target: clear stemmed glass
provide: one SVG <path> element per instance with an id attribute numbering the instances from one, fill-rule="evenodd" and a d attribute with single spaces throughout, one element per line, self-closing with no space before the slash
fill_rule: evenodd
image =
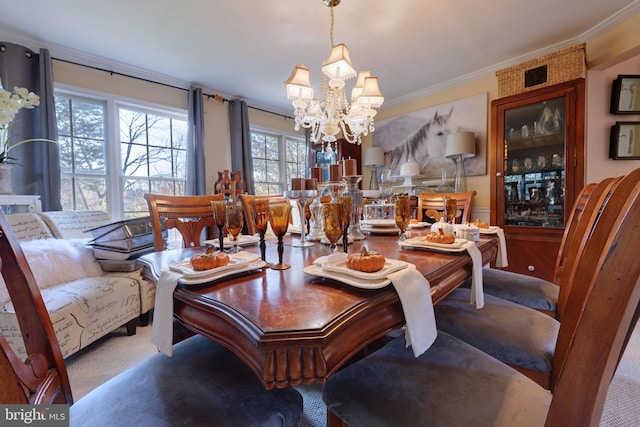
<path id="1" fill-rule="evenodd" d="M 351 216 L 352 209 L 353 197 L 349 196 L 341 196 L 337 199 L 342 205 L 342 217 L 343 237 L 342 235 L 343 252 L 346 253 L 348 252 L 348 229 L 350 224 Z"/>
<path id="2" fill-rule="evenodd" d="M 295 200 L 298 210 L 300 219 L 301 235 L 300 240 L 294 240 L 291 244 L 291 246 L 298 247 L 309 247 L 314 246 L 314 243 L 306 240 L 305 217 L 305 211 L 307 206 L 317 195 L 317 190 L 293 190 L 291 191 L 284 192 L 284 197 L 288 199 Z"/>
<path id="3" fill-rule="evenodd" d="M 240 251 L 237 243 L 238 241 L 238 236 L 242 230 L 244 224 L 243 207 L 242 203 L 238 201 L 227 204 L 225 218 L 225 224 L 228 231 L 233 237 L 233 246 L 230 252 L 232 253 L 236 253 Z"/>
<path id="4" fill-rule="evenodd" d="M 323 215 L 324 219 L 323 224 L 323 229 L 327 238 L 330 243 L 331 252 L 337 252 L 337 244 L 336 244 L 343 234 L 345 229 L 342 225 L 342 203 L 331 203 L 323 203 Z"/>
<path id="5" fill-rule="evenodd" d="M 213 211 L 215 224 L 218 228 L 219 246 L 219 251 L 224 251 L 223 241 L 224 239 L 224 235 L 223 231 L 225 226 L 226 216 L 226 201 L 224 200 L 211 201 Z"/>
<path id="6" fill-rule="evenodd" d="M 406 230 L 410 222 L 412 216 L 411 201 L 408 195 L 399 195 L 395 202 L 395 221 L 397 225 L 401 232 L 399 240 L 400 241 L 406 240 Z"/>
<path id="7" fill-rule="evenodd" d="M 457 211 L 457 200 L 452 198 L 448 198 L 444 197 L 444 207 L 445 215 L 449 223 L 454 224 L 455 224 L 455 218 Z"/>
<path id="8" fill-rule="evenodd" d="M 283 263 L 283 253 L 284 249 L 283 238 L 287 231 L 291 216 L 292 205 L 289 203 L 270 203 L 268 207 L 270 224 L 273 231 L 276 235 L 278 239 L 278 255 L 279 263 L 270 267 L 275 270 L 284 270 L 290 268 L 290 265 Z"/>
<path id="9" fill-rule="evenodd" d="M 255 224 L 256 230 L 259 234 L 260 240 L 259 244 L 261 253 L 261 258 L 267 268 L 272 266 L 272 264 L 266 261 L 266 245 L 264 237 L 268 227 L 269 215 L 269 209 L 268 211 L 269 201 L 266 197 L 252 200 L 251 205 L 252 216 Z"/>

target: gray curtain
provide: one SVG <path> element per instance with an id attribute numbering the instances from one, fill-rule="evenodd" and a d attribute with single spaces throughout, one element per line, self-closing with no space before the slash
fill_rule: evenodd
<path id="1" fill-rule="evenodd" d="M 13 135 L 16 141 L 34 138 L 57 140 L 57 131 L 54 102 L 51 58 L 48 49 L 41 49 L 38 54 L 20 45 L 0 41 L 0 79 L 4 88 L 10 91 L 15 87 L 24 87 L 40 96 L 40 105 L 32 110 L 21 110 L 13 126 Z M 17 148 L 11 152 L 20 165 L 13 168 L 13 189 L 17 194 L 32 195 L 40 195 L 43 210 L 61 210 L 61 190 L 59 150 L 56 144 L 44 142 L 33 142 Z"/>
<path id="2" fill-rule="evenodd" d="M 248 107 L 245 101 L 239 100 L 231 100 L 229 104 L 230 136 L 231 154 L 231 163 L 232 171 L 242 171 L 243 178 L 246 184 L 248 194 L 254 194 L 253 165 L 252 160 L 250 131 L 248 113 Z"/>
<path id="3" fill-rule="evenodd" d="M 206 189 L 205 133 L 204 124 L 204 110 L 202 88 L 191 87 L 189 92 L 188 109 L 188 129 L 187 152 L 187 174 L 186 195 L 206 195 Z"/>

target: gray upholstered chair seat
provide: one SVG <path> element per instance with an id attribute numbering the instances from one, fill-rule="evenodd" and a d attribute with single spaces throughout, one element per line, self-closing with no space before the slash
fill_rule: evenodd
<path id="1" fill-rule="evenodd" d="M 292 388 L 271 390 L 266 390 L 257 377 L 238 357 L 220 345 L 200 336 L 194 336 L 174 346 L 174 353 L 172 357 L 159 353 L 100 386 L 70 407 L 70 425 L 75 426 L 136 426 L 228 426 L 295 426 L 302 416 L 302 396 Z"/>
<path id="2" fill-rule="evenodd" d="M 443 332 L 439 332 L 438 337 L 432 347 L 416 359 L 411 349 L 406 347 L 404 336 L 392 341 L 376 352 L 333 375 L 326 383 L 323 392 L 323 398 L 328 407 L 351 427 L 367 427 L 384 426 L 395 427 L 436 426 L 544 426 L 552 395 L 528 378 L 477 349 Z"/>
<path id="3" fill-rule="evenodd" d="M 541 310 L 549 312 L 555 312 L 556 310 L 560 288 L 555 284 L 542 279 L 517 273 L 491 268 L 483 268 L 483 286 L 485 294 L 491 295 L 537 310 Z M 463 287 L 470 288 L 471 284 L 471 277 L 464 282 Z"/>
<path id="4" fill-rule="evenodd" d="M 434 306 L 438 328 L 480 349 L 501 361 L 513 365 L 543 372 L 550 372 L 560 323 L 547 315 L 526 307 L 489 295 L 485 295 L 485 306 L 478 310 L 474 304 L 470 304 L 470 289 L 457 289 L 445 299 Z"/>

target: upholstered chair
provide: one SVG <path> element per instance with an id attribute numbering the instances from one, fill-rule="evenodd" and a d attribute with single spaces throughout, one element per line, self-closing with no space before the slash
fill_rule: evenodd
<path id="1" fill-rule="evenodd" d="M 325 384 L 323 395 L 328 411 L 328 426 L 469 426 L 582 426 L 599 424 L 609 384 L 625 346 L 626 338 L 636 323 L 640 298 L 640 263 L 634 262 L 640 231 L 636 221 L 640 214 L 640 184 L 636 184 L 612 222 L 597 222 L 578 262 L 574 280 L 584 282 L 587 295 L 574 322 L 563 322 L 560 327 L 553 364 L 556 379 L 550 391 L 480 350 L 445 332 L 440 332 L 434 344 L 417 359 L 402 337 L 395 339 L 381 349 L 336 373 Z M 599 231 L 603 224 L 609 233 Z M 603 241 L 593 242 L 597 235 Z"/>
<path id="2" fill-rule="evenodd" d="M 70 426 L 168 426 L 191 425 L 242 426 L 295 426 L 302 416 L 302 397 L 292 388 L 266 390 L 254 372 L 233 353 L 222 346 L 201 336 L 195 336 L 176 345 L 172 357 L 159 353 L 108 381 L 74 403 L 68 376 L 57 339 L 38 287 L 18 242 L 4 215 L 0 212 L 0 265 L 2 274 L 16 311 L 28 356 L 25 361 L 18 358 L 8 344 L 4 336 L 0 333 L 0 401 L 4 403 L 27 404 L 70 404 Z"/>
<path id="3" fill-rule="evenodd" d="M 560 304 L 557 319 L 527 307 L 489 295 L 485 296 L 484 308 L 478 309 L 469 303 L 471 290 L 463 288 L 457 289 L 435 307 L 436 321 L 439 329 L 475 346 L 525 374 L 547 389 L 553 386 L 553 360 L 557 346 L 558 331 L 561 324 L 574 324 L 588 293 L 585 281 L 578 278 L 578 273 L 585 275 L 594 265 L 585 265 L 583 259 L 589 245 L 596 246 L 604 244 L 620 208 L 640 178 L 637 171 L 620 180 L 604 180 L 596 186 L 579 217 L 574 238 L 569 242 L 568 258 L 564 265 L 562 293 L 561 300 L 566 301 L 566 305 Z"/>

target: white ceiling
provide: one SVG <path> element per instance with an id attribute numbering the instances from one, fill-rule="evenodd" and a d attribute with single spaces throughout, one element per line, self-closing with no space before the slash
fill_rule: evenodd
<path id="1" fill-rule="evenodd" d="M 0 0 L 0 40 L 22 44 L 33 49 L 48 47 L 53 57 L 82 63 L 183 87 L 192 83 L 202 86 L 207 93 L 216 93 L 228 98 L 241 97 L 253 106 L 284 114 L 292 114 L 282 85 L 296 63 L 305 63 L 310 69 L 317 88 L 321 63 L 329 54 L 330 9 L 320 0 L 178 0 L 55 0 Z M 377 76 L 388 106 L 408 101 L 443 88 L 588 40 L 640 12 L 640 0 L 344 0 L 335 9 L 334 42 L 348 45 L 355 69 L 369 69 Z"/>

